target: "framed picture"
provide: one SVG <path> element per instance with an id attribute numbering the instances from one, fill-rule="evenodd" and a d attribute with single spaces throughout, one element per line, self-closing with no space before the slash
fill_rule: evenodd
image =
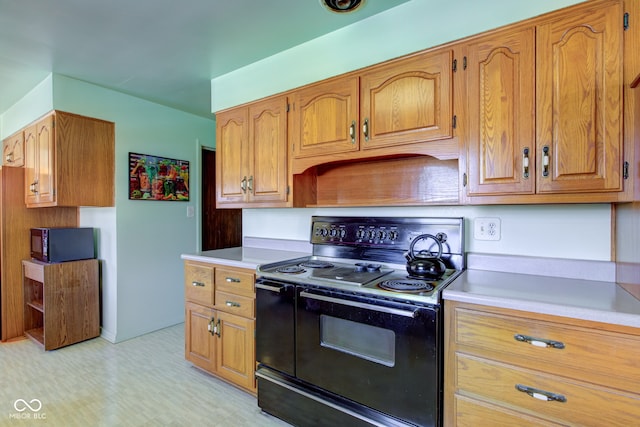
<path id="1" fill-rule="evenodd" d="M 134 200 L 184 201 L 189 201 L 189 161 L 129 152 L 129 199 Z"/>

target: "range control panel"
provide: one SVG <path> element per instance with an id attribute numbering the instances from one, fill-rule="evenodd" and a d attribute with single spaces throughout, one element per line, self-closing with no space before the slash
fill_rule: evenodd
<path id="1" fill-rule="evenodd" d="M 364 218 L 356 217 L 314 217 L 312 219 L 312 226 L 310 242 L 313 244 L 384 248 L 408 250 L 412 241 L 418 236 L 425 234 L 430 234 L 437 237 L 449 250 L 451 243 L 459 250 L 461 245 L 454 243 L 460 240 L 462 231 L 462 218 L 407 218 L 373 217 Z M 434 245 L 433 241 L 426 240 L 424 244 Z"/>

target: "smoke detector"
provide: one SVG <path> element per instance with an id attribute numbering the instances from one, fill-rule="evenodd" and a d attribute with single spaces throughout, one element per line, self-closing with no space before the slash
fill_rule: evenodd
<path id="1" fill-rule="evenodd" d="M 339 13 L 344 13 L 353 12 L 363 4 L 365 0 L 320 0 L 321 5 L 328 9 L 329 11 Z"/>

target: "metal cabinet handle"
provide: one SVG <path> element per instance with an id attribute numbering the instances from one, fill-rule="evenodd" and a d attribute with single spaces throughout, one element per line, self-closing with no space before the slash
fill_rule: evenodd
<path id="1" fill-rule="evenodd" d="M 215 334 L 215 327 L 216 329 L 215 322 L 215 318 L 214 320 L 213 316 L 208 324 L 207 328 L 210 334 L 213 335 Z"/>
<path id="2" fill-rule="evenodd" d="M 38 194 L 38 182 L 37 180 L 30 184 L 30 191 L 35 194 Z"/>
<path id="3" fill-rule="evenodd" d="M 247 187 L 247 179 L 245 175 L 241 181 L 241 189 L 243 193 L 246 193 Z"/>
<path id="4" fill-rule="evenodd" d="M 550 168 L 550 155 L 549 150 L 550 152 L 549 146 L 543 146 L 542 153 L 543 157 L 542 162 L 542 174 L 545 178 L 549 176 Z"/>
<path id="5" fill-rule="evenodd" d="M 529 155 L 530 151 L 528 147 L 523 148 L 523 158 L 522 162 L 523 172 L 523 177 L 526 179 L 530 178 L 529 177 L 529 160 L 530 162 Z"/>
<path id="6" fill-rule="evenodd" d="M 551 348 L 560 349 L 564 349 L 565 345 L 563 342 L 533 337 L 521 334 L 517 334 L 513 336 L 516 341 L 528 343 L 534 346 L 539 347 Z"/>
<path id="7" fill-rule="evenodd" d="M 351 143 L 354 144 L 355 144 L 356 140 L 356 134 L 355 130 L 356 124 L 355 120 L 353 120 L 351 125 L 349 129 L 349 134 L 351 139 Z"/>
<path id="8" fill-rule="evenodd" d="M 545 401 L 554 401 L 564 403 L 567 401 L 567 398 L 563 395 L 542 390 L 520 384 L 516 384 L 515 388 L 519 391 L 525 393 L 534 398 Z"/>
<path id="9" fill-rule="evenodd" d="M 220 319 L 218 319 L 215 325 L 214 330 L 214 334 L 218 336 L 219 337 L 221 337 L 220 323 Z"/>
<path id="10" fill-rule="evenodd" d="M 369 140 L 369 125 L 368 118 L 365 118 L 362 129 L 365 138 L 365 142 Z"/>
<path id="11" fill-rule="evenodd" d="M 205 285 L 205 283 L 196 281 L 193 281 L 192 284 L 192 286 L 197 287 L 204 287 Z"/>
<path id="12" fill-rule="evenodd" d="M 248 181 L 248 190 L 251 192 L 253 192 L 253 183 L 254 179 L 251 175 Z"/>
<path id="13" fill-rule="evenodd" d="M 231 307 L 241 307 L 241 304 L 237 302 L 231 301 L 227 301 L 225 302 L 226 306 Z"/>
<path id="14" fill-rule="evenodd" d="M 226 282 L 233 283 L 240 283 L 242 279 L 230 277 L 226 277 L 225 280 Z"/>
<path id="15" fill-rule="evenodd" d="M 418 315 L 418 310 L 410 311 L 390 307 L 380 306 L 354 301 L 341 299 L 327 296 L 310 293 L 306 291 L 302 291 L 300 294 L 301 297 L 343 305 L 361 308 L 379 312 L 388 313 L 412 318 L 416 318 Z"/>

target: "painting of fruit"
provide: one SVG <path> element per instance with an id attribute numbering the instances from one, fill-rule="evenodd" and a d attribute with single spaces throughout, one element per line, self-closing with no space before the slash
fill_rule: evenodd
<path id="1" fill-rule="evenodd" d="M 129 152 L 129 199 L 136 200 L 179 201 L 189 201 L 189 161 L 179 160 L 157 156 Z"/>

